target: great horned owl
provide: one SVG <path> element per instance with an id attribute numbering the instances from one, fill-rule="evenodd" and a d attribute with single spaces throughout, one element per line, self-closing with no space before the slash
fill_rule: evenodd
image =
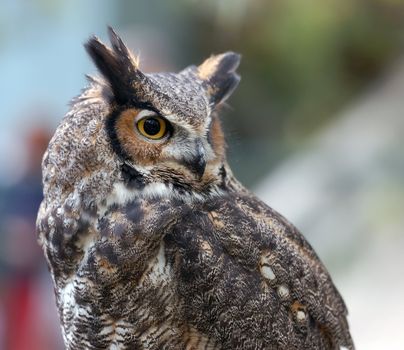
<path id="1" fill-rule="evenodd" d="M 50 143 L 43 160 L 44 197 L 37 219 L 38 236 L 53 278 L 64 341 L 69 349 L 354 349 L 346 318 L 347 310 L 326 269 L 305 239 L 289 222 L 250 193 L 233 176 L 225 157 L 225 143 L 217 112 L 218 106 L 228 98 L 239 82 L 236 72 L 240 56 L 231 52 L 212 56 L 198 66 L 191 66 L 178 73 L 143 74 L 139 69 L 137 61 L 114 31 L 109 28 L 111 49 L 94 37 L 84 45 L 103 78 L 89 78 L 90 85 L 73 103 Z"/>

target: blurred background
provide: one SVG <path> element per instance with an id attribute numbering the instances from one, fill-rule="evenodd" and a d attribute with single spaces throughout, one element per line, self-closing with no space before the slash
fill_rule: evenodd
<path id="1" fill-rule="evenodd" d="M 96 73 L 81 44 L 93 33 L 106 40 L 106 24 L 113 25 L 140 58 L 144 71 L 179 70 L 192 63 L 198 63 L 211 54 L 229 50 L 240 52 L 243 58 L 239 71 L 243 80 L 223 113 L 223 120 L 228 140 L 230 162 L 238 178 L 268 203 L 299 227 L 317 251 L 331 273 L 348 306 L 352 333 L 358 349 L 404 349 L 404 98 L 404 0 L 211 0 L 143 1 L 71 0 L 6 0 L 1 2 L 0 21 L 0 75 L 2 83 L 0 115 L 0 350 L 63 349 L 54 302 L 51 280 L 36 241 L 34 230 L 36 213 L 42 197 L 40 159 L 55 128 L 68 108 L 67 104 L 86 84 L 84 73 Z"/>

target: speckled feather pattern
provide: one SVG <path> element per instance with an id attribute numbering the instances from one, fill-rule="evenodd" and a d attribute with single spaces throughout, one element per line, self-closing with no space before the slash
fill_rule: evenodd
<path id="1" fill-rule="evenodd" d="M 66 349 L 212 349 L 286 349 L 354 349 L 346 320 L 347 310 L 326 269 L 305 239 L 289 222 L 250 193 L 234 178 L 224 156 L 209 139 L 209 129 L 215 117 L 215 108 L 229 96 L 239 79 L 235 72 L 239 57 L 231 53 L 210 57 L 201 67 L 192 66 L 179 73 L 142 74 L 118 36 L 110 29 L 112 49 L 107 48 L 95 38 L 91 39 L 87 48 L 104 77 L 90 79 L 90 85 L 73 103 L 70 112 L 65 116 L 50 143 L 43 161 L 44 198 L 38 214 L 37 225 L 38 238 L 48 263 L 55 287 L 56 300 Z M 161 147 L 168 147 L 153 165 L 143 165 L 116 139 L 111 139 L 110 118 L 120 118 L 114 111 L 145 106 L 157 111 L 182 129 Z M 203 148 L 207 163 L 203 177 L 197 178 L 180 160 L 185 149 L 191 155 L 194 143 Z M 113 75 L 116 70 L 130 73 L 129 77 Z M 182 135 L 189 135 L 189 146 Z M 176 136 L 181 143 L 176 148 Z"/>

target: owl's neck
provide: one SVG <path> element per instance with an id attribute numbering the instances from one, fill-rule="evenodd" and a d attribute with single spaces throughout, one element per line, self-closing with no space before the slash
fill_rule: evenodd
<path id="1" fill-rule="evenodd" d="M 218 176 L 215 176 L 213 180 L 205 183 L 195 183 L 183 182 L 177 178 L 161 178 L 157 176 L 153 178 L 149 176 L 144 176 L 137 170 L 128 166 L 124 166 L 122 172 L 123 176 L 121 181 L 115 183 L 112 190 L 105 203 L 104 209 L 116 204 L 123 204 L 139 198 L 146 199 L 173 199 L 188 203 L 202 202 L 215 197 L 221 196 L 227 192 L 242 191 L 246 191 L 244 187 L 236 180 L 228 164 L 224 163 L 218 171 Z"/>

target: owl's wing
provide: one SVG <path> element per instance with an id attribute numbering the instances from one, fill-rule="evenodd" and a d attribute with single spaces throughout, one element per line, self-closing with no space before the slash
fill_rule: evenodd
<path id="1" fill-rule="evenodd" d="M 225 349 L 354 349 L 346 320 L 347 310 L 343 301 L 324 266 L 302 235 L 287 220 L 249 193 L 231 194 L 198 207 L 166 237 L 168 250 L 175 250 L 177 255 L 174 264 L 178 282 L 178 293 L 186 305 L 184 318 L 198 330 L 218 340 Z"/>

